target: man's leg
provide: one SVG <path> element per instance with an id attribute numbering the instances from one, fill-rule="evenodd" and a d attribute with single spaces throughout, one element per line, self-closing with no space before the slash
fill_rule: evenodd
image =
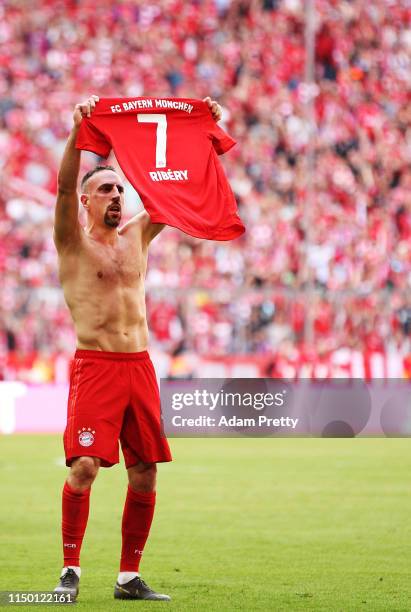
<path id="1" fill-rule="evenodd" d="M 97 475 L 100 465 L 100 459 L 93 457 L 79 457 L 72 462 L 69 475 L 64 485 L 62 495 L 62 531 L 64 566 L 59 584 L 56 588 L 55 592 L 69 593 L 76 597 L 78 593 L 78 585 L 81 572 L 80 567 L 80 553 L 89 513 L 89 502 L 91 486 Z"/>
<path id="2" fill-rule="evenodd" d="M 169 600 L 169 596 L 156 593 L 145 584 L 138 575 L 139 565 L 150 529 L 154 513 L 156 494 L 155 490 L 157 469 L 156 463 L 140 463 L 127 469 L 129 482 L 123 514 L 122 527 L 122 550 L 120 564 L 120 570 L 115 590 L 115 597 L 127 599 Z"/>
<path id="3" fill-rule="evenodd" d="M 157 467 L 155 463 L 147 464 L 141 462 L 127 469 L 129 482 L 122 520 L 122 549 L 120 565 L 120 572 L 137 575 L 141 558 L 150 529 L 154 513 L 156 495 L 155 491 Z M 124 577 L 120 577 L 121 583 L 127 582 Z"/>

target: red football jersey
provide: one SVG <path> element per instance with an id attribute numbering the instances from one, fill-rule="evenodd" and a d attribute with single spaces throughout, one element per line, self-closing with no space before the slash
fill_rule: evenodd
<path id="1" fill-rule="evenodd" d="M 91 117 L 82 119 L 76 142 L 76 148 L 92 151 L 106 159 L 112 148 L 125 175 L 138 192 L 153 223 L 162 223 L 176 227 L 195 237 L 217 240 L 230 240 L 239 236 L 246 230 L 238 214 L 235 199 L 217 155 L 227 151 L 236 143 L 214 121 L 207 105 L 202 101 L 193 99 L 169 98 L 107 98 L 99 100 Z"/>

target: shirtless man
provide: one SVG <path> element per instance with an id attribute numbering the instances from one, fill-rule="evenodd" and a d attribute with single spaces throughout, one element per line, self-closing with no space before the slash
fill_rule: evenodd
<path id="1" fill-rule="evenodd" d="M 156 462 L 172 461 L 169 446 L 161 430 L 159 393 L 153 366 L 147 352 L 148 334 L 145 304 L 144 282 L 149 243 L 165 226 L 151 223 L 149 215 L 143 210 L 119 229 L 124 202 L 124 186 L 115 169 L 109 166 L 97 166 L 82 178 L 80 200 L 87 217 L 86 227 L 81 226 L 78 219 L 79 202 L 77 188 L 81 152 L 75 148 L 76 136 L 83 117 L 90 116 L 98 102 L 98 96 L 91 96 L 86 102 L 76 105 L 73 116 L 74 124 L 65 149 L 58 176 L 58 194 L 55 213 L 54 239 L 58 253 L 60 279 L 77 334 L 77 348 L 70 377 L 67 426 L 64 435 L 66 463 L 70 471 L 63 488 L 62 523 L 64 566 L 56 592 L 65 593 L 76 599 L 79 590 L 81 546 L 88 519 L 90 490 L 101 465 L 108 468 L 119 461 L 118 440 L 121 444 L 128 475 L 128 486 L 122 521 L 122 547 L 119 576 L 114 590 L 115 599 L 170 600 L 169 596 L 154 592 L 138 575 L 140 559 L 149 533 L 155 507 Z M 216 122 L 221 118 L 221 107 L 207 97 L 206 101 Z"/>

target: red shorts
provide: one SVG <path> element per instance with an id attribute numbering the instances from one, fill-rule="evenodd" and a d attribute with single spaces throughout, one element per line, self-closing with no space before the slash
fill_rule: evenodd
<path id="1" fill-rule="evenodd" d="M 127 469 L 141 461 L 147 463 L 172 461 L 169 447 L 162 429 L 159 392 L 153 365 L 147 351 L 132 353 L 123 353 L 86 350 L 76 350 L 70 377 L 67 424 L 64 434 L 64 443 L 67 466 L 71 465 L 73 459 L 80 456 L 91 456 L 101 458 L 101 466 L 108 467 L 119 462 L 119 450 L 118 441 L 120 441 Z"/>

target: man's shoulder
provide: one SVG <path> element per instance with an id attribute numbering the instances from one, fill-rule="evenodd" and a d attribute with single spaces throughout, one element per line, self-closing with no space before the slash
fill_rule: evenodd
<path id="1" fill-rule="evenodd" d="M 150 222 L 150 218 L 147 212 L 144 210 L 138 213 L 134 216 L 124 225 L 119 229 L 119 235 L 123 235 L 143 231 L 147 226 Z"/>
<path id="2" fill-rule="evenodd" d="M 165 227 L 164 224 L 152 222 L 150 216 L 145 209 L 143 210 L 127 222 L 119 231 L 119 235 L 129 236 L 134 238 L 137 234 L 144 244 L 148 246 L 152 239 L 159 234 L 161 230 Z"/>

